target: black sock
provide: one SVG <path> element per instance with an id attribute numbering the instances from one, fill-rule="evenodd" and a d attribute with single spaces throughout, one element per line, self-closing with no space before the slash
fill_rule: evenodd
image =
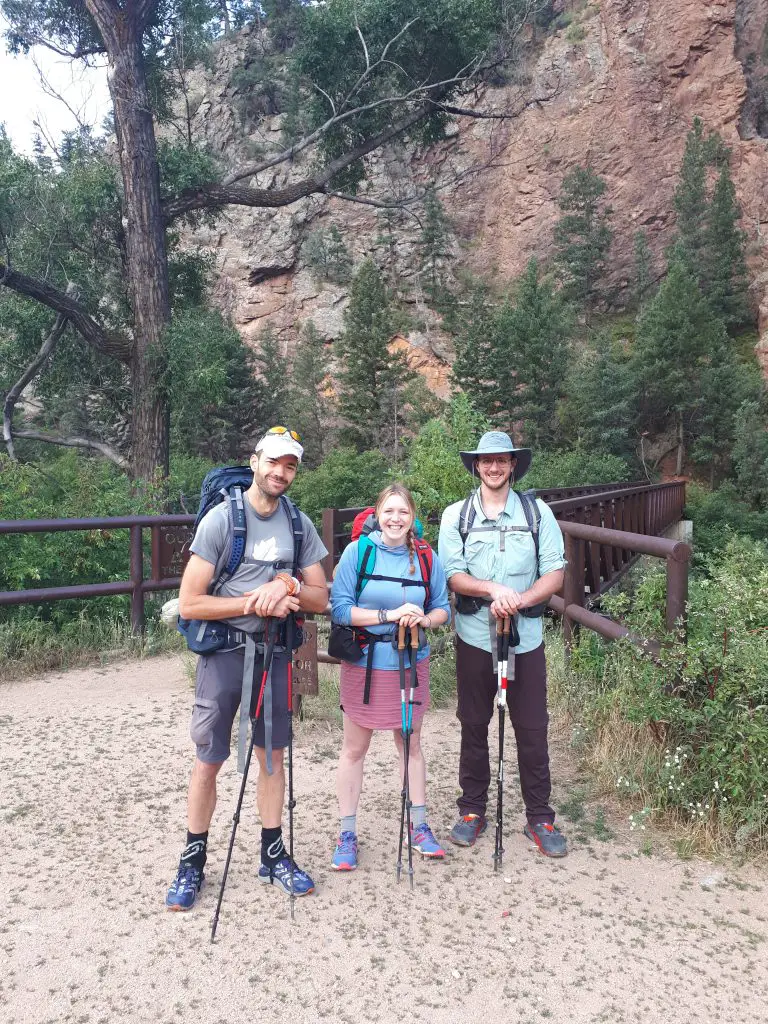
<path id="1" fill-rule="evenodd" d="M 281 858 L 285 856 L 285 848 L 282 837 L 282 827 L 278 826 L 273 828 L 262 828 L 261 839 L 261 861 L 264 866 L 271 868 L 275 866 Z"/>
<path id="2" fill-rule="evenodd" d="M 198 834 L 193 833 L 188 831 L 186 845 L 181 857 L 181 862 L 198 868 L 201 870 L 204 868 L 207 857 L 207 847 L 208 831 Z"/>

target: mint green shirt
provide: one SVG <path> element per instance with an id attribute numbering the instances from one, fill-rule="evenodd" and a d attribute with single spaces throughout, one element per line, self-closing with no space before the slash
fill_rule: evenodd
<path id="1" fill-rule="evenodd" d="M 541 515 L 539 530 L 539 572 L 537 572 L 535 547 L 532 535 L 529 531 L 510 530 L 510 527 L 526 527 L 525 514 L 519 496 L 511 489 L 506 504 L 497 520 L 488 519 L 483 510 L 478 489 L 473 497 L 476 513 L 463 551 L 458 526 L 463 500 L 452 504 L 444 512 L 440 524 L 438 551 L 448 579 L 458 573 L 466 573 L 478 579 L 491 580 L 522 592 L 531 587 L 537 577 L 565 567 L 563 536 L 553 513 L 542 500 L 536 499 Z M 483 606 L 477 613 L 469 615 L 456 613 L 456 631 L 465 643 L 492 652 L 487 606 Z M 542 619 L 518 616 L 517 622 L 520 638 L 516 653 L 526 653 L 537 648 L 543 641 Z"/>

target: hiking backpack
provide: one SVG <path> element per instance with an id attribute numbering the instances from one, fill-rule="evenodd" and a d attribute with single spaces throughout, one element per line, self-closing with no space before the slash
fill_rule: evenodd
<path id="1" fill-rule="evenodd" d="M 523 492 L 515 491 L 521 502 L 527 525 L 519 530 L 531 533 L 534 544 L 537 567 L 537 578 L 541 576 L 539 560 L 539 530 L 541 519 L 541 513 L 537 504 L 535 490 L 531 489 Z M 474 500 L 477 491 L 473 491 L 465 500 L 459 513 L 458 529 L 462 542 L 462 553 L 464 555 L 467 537 L 473 528 L 476 512 Z M 478 610 L 481 605 L 487 602 L 464 595 L 457 595 L 460 599 L 457 603 L 457 610 L 472 613 Z M 542 602 L 525 609 L 521 609 L 518 614 L 528 618 L 537 618 L 543 615 L 548 602 Z"/>
<path id="2" fill-rule="evenodd" d="M 247 534 L 246 501 L 245 493 L 253 483 L 253 472 L 248 466 L 215 467 L 207 473 L 202 483 L 199 509 L 192 529 L 191 544 L 200 523 L 210 510 L 223 501 L 228 501 L 228 519 L 229 527 L 227 544 L 217 563 L 208 593 L 214 594 L 235 574 L 245 555 Z M 217 643 L 228 628 L 223 622 L 188 620 L 179 617 L 177 628 L 185 637 L 189 647 L 197 653 L 207 653 L 217 648 L 209 645 Z M 293 539 L 293 554 L 291 575 L 296 576 L 299 570 L 300 555 L 303 538 L 303 524 L 297 507 L 286 495 L 280 495 L 280 504 L 290 521 Z"/>

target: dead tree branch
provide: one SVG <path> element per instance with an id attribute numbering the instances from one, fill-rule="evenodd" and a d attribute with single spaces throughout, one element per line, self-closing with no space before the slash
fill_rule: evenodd
<path id="1" fill-rule="evenodd" d="M 13 430 L 12 423 L 15 406 L 26 388 L 38 373 L 50 356 L 63 335 L 68 323 L 67 317 L 63 314 L 58 314 L 51 330 L 43 342 L 36 356 L 26 368 L 16 383 L 10 388 L 5 397 L 3 408 L 3 439 L 6 445 L 9 456 L 13 461 L 18 461 L 15 452 L 13 442 Z M 70 284 L 67 289 L 68 294 L 74 293 L 74 287 Z"/>

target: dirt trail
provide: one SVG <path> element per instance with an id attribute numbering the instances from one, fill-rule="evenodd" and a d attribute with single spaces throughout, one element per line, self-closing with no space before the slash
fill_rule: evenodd
<path id="1" fill-rule="evenodd" d="M 445 864 L 416 862 L 416 891 L 394 883 L 399 797 L 388 736 L 374 738 L 360 814 L 361 864 L 356 874 L 335 875 L 328 867 L 336 826 L 334 771 L 339 731 L 329 723 L 301 724 L 296 744 L 297 860 L 314 875 L 318 891 L 298 904 L 292 926 L 287 898 L 254 882 L 258 833 L 252 787 L 240 830 L 215 947 L 207 942 L 239 778 L 231 765 L 223 773 L 218 811 L 211 831 L 208 877 L 201 901 L 191 914 L 167 914 L 162 902 L 183 838 L 184 795 L 192 755 L 187 733 L 191 690 L 180 658 L 162 658 L 49 676 L 0 688 L 0 813 L 3 841 L 0 862 L 0 1019 L 15 1024 L 191 1021 L 212 1024 L 257 1020 L 372 1022 L 515 1022 L 683 1024 L 737 1020 L 742 1024 L 763 1024 L 768 1016 L 768 887 L 763 873 L 658 855 L 640 856 L 633 836 L 600 842 L 601 829 L 569 830 L 574 850 L 563 862 L 546 861 L 519 832 L 522 819 L 516 778 L 509 777 L 507 802 L 509 830 L 503 874 L 493 876 L 491 831 L 470 851 L 453 850 Z M 425 727 L 432 825 L 444 836 L 454 814 L 458 727 L 451 711 L 431 712 Z M 567 749 L 554 743 L 555 802 L 575 783 Z"/>

